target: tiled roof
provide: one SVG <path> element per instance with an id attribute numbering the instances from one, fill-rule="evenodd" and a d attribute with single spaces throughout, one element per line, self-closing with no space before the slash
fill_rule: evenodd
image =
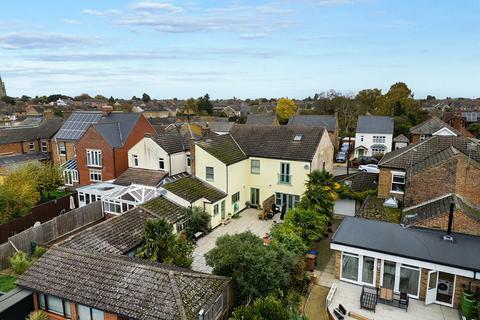
<path id="1" fill-rule="evenodd" d="M 374 173 L 362 172 L 360 171 L 355 173 L 336 176 L 334 178 L 336 181 L 344 183 L 350 186 L 351 190 L 355 192 L 359 192 L 369 190 L 376 189 L 378 186 L 378 174 Z"/>
<path id="2" fill-rule="evenodd" d="M 210 306 L 216 298 L 222 294 L 230 284 L 230 279 L 213 275 L 200 273 L 185 269 L 177 268 L 134 258 L 123 257 L 108 254 L 100 255 L 54 246 L 49 250 L 31 267 L 19 278 L 18 285 L 24 288 L 52 295 L 62 299 L 89 306 L 130 319 L 159 320 L 197 319 L 199 310 Z"/>
<path id="3" fill-rule="evenodd" d="M 275 122 L 275 115 L 259 114 L 253 114 L 247 116 L 246 124 L 251 125 L 273 125 Z"/>
<path id="4" fill-rule="evenodd" d="M 451 146 L 435 154 L 423 161 L 411 166 L 407 170 L 408 176 L 411 176 L 417 173 L 428 169 L 450 160 L 457 155 L 462 154 L 461 152 L 456 149 L 452 146 Z"/>
<path id="5" fill-rule="evenodd" d="M 449 213 L 451 203 L 455 203 L 455 208 L 471 217 L 480 221 L 480 208 L 470 203 L 459 195 L 453 194 L 448 194 L 441 197 L 430 200 L 408 208 L 404 208 L 402 215 L 402 223 L 408 225 L 415 224 L 416 222 L 443 214 Z"/>
<path id="6" fill-rule="evenodd" d="M 296 115 L 289 118 L 288 125 L 304 126 L 308 126 L 323 127 L 327 129 L 327 131 L 332 132 L 336 131 L 337 127 L 337 120 L 336 116 L 332 115 Z"/>
<path id="7" fill-rule="evenodd" d="M 356 133 L 374 133 L 393 134 L 394 128 L 394 119 L 390 117 L 384 116 L 359 116 L 358 119 Z"/>
<path id="8" fill-rule="evenodd" d="M 141 205 L 141 209 L 142 208 L 146 210 L 157 218 L 161 218 L 172 224 L 182 221 L 186 221 L 186 209 L 183 207 L 169 200 L 162 196 L 160 196 Z"/>
<path id="9" fill-rule="evenodd" d="M 234 124 L 234 122 L 218 121 L 213 121 L 208 123 L 208 127 L 211 131 L 216 132 L 229 132 L 232 127 Z"/>
<path id="10" fill-rule="evenodd" d="M 10 155 L 0 156 L 0 166 L 6 166 L 18 164 L 23 163 L 21 162 L 40 161 L 50 159 L 50 155 L 47 153 L 36 152 L 38 153 L 30 153 L 20 154 Z"/>
<path id="11" fill-rule="evenodd" d="M 452 147 L 474 160 L 480 163 L 480 142 L 479 140 L 462 136 L 434 136 L 417 144 L 411 144 L 403 148 L 395 150 L 389 153 L 385 154 L 379 163 L 379 167 L 403 169 L 405 170 L 411 166 L 424 161 L 440 152 Z"/>
<path id="12" fill-rule="evenodd" d="M 247 158 L 244 152 L 237 143 L 233 137 L 229 134 L 225 134 L 214 137 L 198 142 L 198 146 L 205 150 L 213 156 L 227 165 L 233 164 Z"/>
<path id="13" fill-rule="evenodd" d="M 143 237 L 145 222 L 149 219 L 153 219 L 157 218 L 154 214 L 137 207 L 122 214 L 106 220 L 101 223 L 84 230 L 59 244 L 63 247 L 81 251 L 100 253 L 125 254 L 141 244 Z"/>
<path id="14" fill-rule="evenodd" d="M 393 139 L 393 142 L 403 142 L 408 143 L 410 142 L 408 138 L 405 135 L 401 134 L 399 135 Z"/>
<path id="15" fill-rule="evenodd" d="M 159 185 L 161 182 L 168 174 L 167 172 L 158 170 L 153 170 L 138 168 L 129 168 L 121 174 L 114 182 L 114 184 L 126 186 L 133 184 L 138 184 L 155 187 Z"/>
<path id="16" fill-rule="evenodd" d="M 184 140 L 180 133 L 176 130 L 170 130 L 167 132 L 161 132 L 151 136 L 151 139 L 157 143 L 163 150 L 169 154 L 177 153 L 185 151 Z"/>
<path id="17" fill-rule="evenodd" d="M 434 116 L 417 125 L 411 128 L 410 131 L 411 134 L 420 134 L 431 135 L 441 129 L 445 127 L 454 132 L 455 134 L 460 135 L 460 133 L 455 129 L 437 117 Z"/>
<path id="18" fill-rule="evenodd" d="M 93 125 L 96 131 L 100 133 L 107 142 L 113 147 L 122 147 L 125 142 L 131 133 L 141 115 L 140 113 L 132 113 L 116 112 L 112 112 L 102 118 L 98 123 Z"/>
<path id="19" fill-rule="evenodd" d="M 17 142 L 29 141 L 37 139 L 49 139 L 59 130 L 63 123 L 63 119 L 59 117 L 54 117 L 52 118 L 44 119 L 38 126 L 25 128 L 26 127 L 18 128 L 6 128 L 0 129 L 0 144 L 14 143 Z"/>
<path id="20" fill-rule="evenodd" d="M 164 188 L 178 196 L 192 203 L 202 198 L 204 198 L 213 203 L 214 203 L 226 197 L 227 194 L 205 182 L 204 182 L 197 178 L 193 177 L 184 177 L 186 178 L 181 178 L 170 183 L 163 185 L 163 189 Z"/>
<path id="21" fill-rule="evenodd" d="M 312 161 L 325 130 L 324 128 L 310 127 L 284 126 L 267 126 L 245 125 L 236 124 L 232 129 L 230 133 L 247 156 L 252 157 L 256 157 L 303 161 Z M 300 138 L 295 141 L 295 137 Z"/>

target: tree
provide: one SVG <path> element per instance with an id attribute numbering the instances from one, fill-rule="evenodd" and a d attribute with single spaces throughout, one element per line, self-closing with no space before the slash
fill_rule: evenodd
<path id="1" fill-rule="evenodd" d="M 229 320 L 273 320 L 271 319 L 280 320 L 289 320 L 293 319 L 295 312 L 284 304 L 279 300 L 272 296 L 268 296 L 263 298 L 256 298 L 252 305 L 241 306 L 237 307 L 233 312 Z"/>
<path id="2" fill-rule="evenodd" d="M 144 244 L 137 255 L 138 257 L 152 261 L 175 265 L 181 267 L 190 268 L 193 261 L 193 256 L 194 244 L 187 240 L 184 240 L 175 236 L 172 225 L 163 219 L 152 219 L 146 221 L 144 232 Z"/>
<path id="3" fill-rule="evenodd" d="M 368 113 L 373 114 L 377 114 L 383 104 L 383 100 L 384 98 L 382 94 L 381 89 L 375 89 L 366 89 L 359 91 L 355 97 L 355 101 L 357 106 L 358 114 L 360 115 L 364 115 Z"/>
<path id="4" fill-rule="evenodd" d="M 142 97 L 142 101 L 145 103 L 147 103 L 151 101 L 151 100 L 150 96 L 146 93 L 143 93 Z"/>
<path id="5" fill-rule="evenodd" d="M 317 241 L 322 238 L 324 234 L 327 221 L 330 217 L 326 215 L 322 214 L 316 210 L 311 208 L 306 208 L 296 207 L 296 208 L 289 210 L 286 215 L 284 224 L 288 225 L 289 228 L 302 239 L 305 245 L 310 245 L 312 242 Z"/>
<path id="6" fill-rule="evenodd" d="M 291 99 L 285 98 L 281 98 L 277 101 L 276 110 L 276 114 L 278 118 L 278 120 L 282 123 L 286 123 L 291 116 L 295 115 L 298 108 L 298 107 L 295 102 Z"/>
<path id="7" fill-rule="evenodd" d="M 77 101 L 82 101 L 90 99 L 92 99 L 91 96 L 86 93 L 84 93 L 80 95 L 75 97 L 74 100 Z"/>
<path id="8" fill-rule="evenodd" d="M 198 112 L 198 109 L 197 102 L 194 98 L 190 98 L 186 100 L 181 109 L 182 113 L 185 114 L 194 114 Z"/>
<path id="9" fill-rule="evenodd" d="M 305 254 L 307 247 L 300 235 L 296 233 L 295 227 L 290 224 L 284 223 L 278 224 L 273 226 L 271 233 L 272 239 L 272 245 L 275 246 L 279 244 L 284 246 L 287 250 L 299 256 Z"/>
<path id="10" fill-rule="evenodd" d="M 199 97 L 197 100 L 197 107 L 199 112 L 202 112 L 208 114 L 212 114 L 213 112 L 213 106 L 210 100 L 210 97 L 208 93 L 203 96 L 204 97 Z"/>
<path id="11" fill-rule="evenodd" d="M 112 95 L 108 100 L 109 105 L 113 105 L 112 106 L 115 104 L 115 100 Z"/>
<path id="12" fill-rule="evenodd" d="M 109 99 L 104 96 L 99 94 L 97 94 L 94 98 L 98 100 L 100 100 L 104 102 L 107 102 L 108 100 Z"/>
<path id="13" fill-rule="evenodd" d="M 187 209 L 186 213 L 188 221 L 186 229 L 189 238 L 193 238 L 194 234 L 198 232 L 203 232 L 204 234 L 208 233 L 208 227 L 211 219 L 209 214 L 205 212 L 206 211 L 199 207 L 191 207 Z"/>
<path id="14" fill-rule="evenodd" d="M 26 95 L 22 95 L 20 99 L 21 101 L 26 102 L 30 101 L 31 97 L 30 97 Z"/>
<path id="15" fill-rule="evenodd" d="M 48 102 L 54 102 L 61 98 L 63 96 L 60 94 L 54 94 L 47 97 Z"/>
<path id="16" fill-rule="evenodd" d="M 405 83 L 399 82 L 392 85 L 386 95 L 385 95 L 383 104 L 378 113 L 382 115 L 393 116 L 400 116 L 408 112 L 415 112 L 418 107 L 417 102 L 413 98 L 412 92 Z"/>
<path id="17" fill-rule="evenodd" d="M 333 178 L 333 175 L 326 171 L 320 171 L 316 170 L 308 174 L 308 180 L 306 184 L 306 190 L 300 202 L 300 207 L 306 209 L 312 209 L 324 216 L 329 218 L 333 218 L 333 211 L 334 203 L 338 198 L 337 191 L 341 188 L 340 184 L 336 183 Z"/>
<path id="18" fill-rule="evenodd" d="M 35 173 L 35 179 L 37 182 L 37 190 L 42 194 L 50 192 L 55 190 L 64 184 L 64 182 L 60 166 L 52 162 L 48 162 L 36 167 L 32 168 Z"/>
<path id="19" fill-rule="evenodd" d="M 436 97 L 432 95 L 427 95 L 426 100 L 436 100 Z"/>
<path id="20" fill-rule="evenodd" d="M 1 101 L 8 104 L 15 105 L 16 103 L 14 98 L 7 96 L 2 96 L 1 98 L 0 96 L 0 101 Z"/>
<path id="21" fill-rule="evenodd" d="M 250 232 L 244 232 L 239 234 L 221 236 L 217 239 L 215 248 L 208 252 L 205 256 L 207 264 L 212 267 L 215 274 L 232 277 L 235 289 L 237 303 L 249 301 L 252 299 L 269 295 L 278 290 L 287 290 L 292 282 L 291 273 L 295 265 L 295 256 L 282 246 L 263 246 L 263 240 Z"/>

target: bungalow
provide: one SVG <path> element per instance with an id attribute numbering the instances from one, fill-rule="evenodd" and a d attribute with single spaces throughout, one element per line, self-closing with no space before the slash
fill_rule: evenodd
<path id="1" fill-rule="evenodd" d="M 397 224 L 351 217 L 346 217 L 332 237 L 330 247 L 336 253 L 335 276 L 341 281 L 361 285 L 379 287 L 406 294 L 411 298 L 425 301 L 425 304 L 437 304 L 451 307 L 455 307 L 459 305 L 462 292 L 466 290 L 474 291 L 480 289 L 480 237 L 447 231 L 427 229 L 416 227 L 407 227 Z"/>
<path id="2" fill-rule="evenodd" d="M 377 154 L 384 154 L 390 152 L 392 149 L 392 145 L 394 126 L 394 122 L 393 118 L 384 116 L 359 116 L 357 126 L 355 138 L 355 157 L 370 156 Z"/>
<path id="3" fill-rule="evenodd" d="M 330 172 L 333 170 L 333 146 L 326 130 L 311 127 L 279 126 L 235 125 L 229 134 L 213 137 L 197 143 L 194 150 L 194 167 L 192 172 L 196 177 L 222 191 L 228 195 L 225 206 L 227 214 L 234 214 L 243 209 L 248 205 L 260 207 L 265 200 L 271 197 L 275 197 L 277 205 L 284 206 L 288 209 L 295 207 L 298 203 L 305 189 L 305 183 L 308 174 L 314 170 L 326 170 Z"/>
<path id="4" fill-rule="evenodd" d="M 437 117 L 434 116 L 415 126 L 410 129 L 411 139 L 412 137 L 412 143 L 417 143 L 424 140 L 436 135 L 449 136 L 458 136 L 462 134 L 459 131 L 447 124 Z"/>

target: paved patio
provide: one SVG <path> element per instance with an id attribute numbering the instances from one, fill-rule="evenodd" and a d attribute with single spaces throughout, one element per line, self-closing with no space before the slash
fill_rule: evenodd
<path id="1" fill-rule="evenodd" d="M 411 299 L 409 304 L 408 311 L 391 306 L 381 304 L 377 304 L 375 313 L 364 309 L 360 309 L 360 296 L 362 287 L 360 286 L 338 281 L 338 287 L 335 295 L 329 308 L 331 310 L 341 304 L 345 307 L 347 311 L 352 311 L 358 313 L 371 319 L 386 320 L 451 320 L 460 319 L 459 314 L 457 309 L 442 306 L 434 304 L 426 306 L 423 301 Z M 351 319 L 349 316 L 347 319 Z"/>
<path id="2" fill-rule="evenodd" d="M 255 209 L 247 209 L 241 212 L 238 219 L 232 219 L 230 223 L 224 226 L 219 226 L 216 228 L 209 234 L 199 240 L 193 254 L 194 260 L 192 264 L 192 270 L 209 273 L 212 273 L 212 268 L 206 265 L 204 254 L 214 248 L 216 240 L 219 237 L 226 234 L 232 234 L 241 233 L 245 231 L 250 231 L 255 234 L 262 237 L 270 230 L 275 221 L 280 221 L 280 216 L 277 214 L 273 220 L 262 221 L 258 219 L 258 215 L 259 211 Z"/>

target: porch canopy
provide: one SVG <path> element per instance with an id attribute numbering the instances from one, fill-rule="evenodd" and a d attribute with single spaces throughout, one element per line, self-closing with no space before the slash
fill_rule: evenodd
<path id="1" fill-rule="evenodd" d="M 415 227 L 405 227 L 398 224 L 352 217 L 346 217 L 341 224 L 331 240 L 331 249 L 336 250 L 369 255 L 376 258 L 385 259 L 392 257 L 398 257 L 404 259 L 405 263 L 409 263 L 421 267 L 458 274 L 466 277 L 480 279 L 480 236 L 452 233 L 453 241 L 444 240 L 445 231 Z"/>

